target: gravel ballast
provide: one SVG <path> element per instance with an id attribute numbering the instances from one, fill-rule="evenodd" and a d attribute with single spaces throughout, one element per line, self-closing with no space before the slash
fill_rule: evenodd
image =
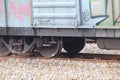
<path id="1" fill-rule="evenodd" d="M 106 61 L 96 60 L 98 61 L 92 60 L 82 60 L 64 59 L 44 59 L 36 58 L 38 59 L 32 58 L 34 59 L 30 58 L 10 58 L 6 59 L 1 59 L 0 62 L 0 80 L 120 80 L 120 61 Z M 87 46 L 83 49 L 82 53 L 83 52 L 84 54 L 85 50 L 90 52 L 87 47 L 90 47 L 90 48 L 92 53 L 96 48 L 94 49 L 95 44 L 92 44 L 91 47 L 88 43 Z M 118 52 L 117 54 L 119 54 Z"/>

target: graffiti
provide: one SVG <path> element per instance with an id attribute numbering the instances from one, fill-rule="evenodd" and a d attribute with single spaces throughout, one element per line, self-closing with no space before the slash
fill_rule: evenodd
<path id="1" fill-rule="evenodd" d="M 17 4 L 14 2 L 10 2 L 9 5 L 9 14 L 13 14 L 18 20 L 25 20 L 25 16 L 30 16 L 30 4 Z"/>
<path id="2" fill-rule="evenodd" d="M 83 12 L 83 17 L 85 21 L 89 21 L 90 19 L 90 15 L 88 9 Z"/>
<path id="3" fill-rule="evenodd" d="M 104 12 L 102 15 L 104 15 L 108 16 L 105 20 L 101 21 L 102 22 L 98 25 L 100 26 L 104 26 L 102 27 L 109 26 L 120 26 L 120 0 L 91 0 L 91 6 L 92 14 L 95 14 L 95 17 L 97 15 L 101 15 L 101 13 Z"/>

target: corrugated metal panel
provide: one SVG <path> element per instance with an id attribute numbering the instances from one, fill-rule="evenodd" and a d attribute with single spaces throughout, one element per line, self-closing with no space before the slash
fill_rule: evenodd
<path id="1" fill-rule="evenodd" d="M 81 0 L 33 0 L 33 22 L 35 26 L 35 27 L 46 28 L 76 28 L 78 24 L 79 22 L 80 24 L 80 17 L 78 13 L 79 13 L 79 1 Z"/>

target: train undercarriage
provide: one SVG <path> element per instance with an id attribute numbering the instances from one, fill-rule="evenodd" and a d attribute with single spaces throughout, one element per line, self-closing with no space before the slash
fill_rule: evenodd
<path id="1" fill-rule="evenodd" d="M 22 55 L 26 55 L 30 56 L 35 54 L 33 53 L 37 53 L 44 57 L 50 58 L 59 56 L 62 49 L 63 48 L 66 50 L 68 57 L 73 57 L 79 53 L 84 47 L 86 43 L 86 39 L 88 38 L 93 40 L 96 41 L 97 44 L 99 48 L 103 49 L 114 50 L 120 50 L 120 46 L 119 43 L 120 39 L 118 33 L 119 35 L 119 31 L 114 29 L 106 29 L 108 30 L 102 29 L 66 29 L 49 29 L 51 30 L 45 29 L 47 30 L 43 29 L 24 29 L 22 30 L 18 28 L 14 29 L 9 28 L 7 33 L 7 30 L 6 33 L 1 33 L 0 44 L 0 56 L 7 56 L 10 54 Z M 107 34 L 110 33 L 112 34 Z M 113 32 L 114 30 L 114 34 Z M 67 31 L 69 32 L 66 32 Z"/>
<path id="2" fill-rule="evenodd" d="M 69 54 L 70 56 L 73 53 L 77 53 L 82 50 L 85 44 L 85 39 L 83 38 L 68 38 L 52 37 L 12 37 L 8 36 L 10 37 L 1 37 L 0 40 L 1 38 L 0 42 L 1 40 L 0 47 L 0 56 L 6 56 L 12 53 L 12 54 L 21 55 L 19 56 L 23 55 L 27 55 L 29 56 L 34 54 L 35 52 L 39 54 L 44 57 L 48 57 L 48 58 L 60 56 L 59 55 L 63 47 Z"/>

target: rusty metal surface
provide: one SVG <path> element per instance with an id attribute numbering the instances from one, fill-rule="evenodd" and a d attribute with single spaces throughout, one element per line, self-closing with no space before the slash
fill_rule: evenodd
<path id="1" fill-rule="evenodd" d="M 108 61 L 112 62 L 110 61 L 115 62 L 120 62 L 120 55 L 114 54 L 98 54 L 86 53 L 82 53 L 78 54 L 73 58 L 68 58 L 66 54 L 67 53 L 60 53 L 62 54 L 58 57 L 54 58 L 47 58 L 43 57 L 39 54 L 35 53 L 35 55 L 25 56 L 19 56 L 14 54 L 4 57 L 0 57 L 0 60 L 6 60 L 10 58 L 18 59 L 16 58 L 25 59 L 39 59 L 52 60 L 50 59 L 57 60 L 71 60 L 75 61 L 73 60 L 77 61 L 75 60 L 82 61 L 86 61 L 101 62 L 110 62 Z"/>

